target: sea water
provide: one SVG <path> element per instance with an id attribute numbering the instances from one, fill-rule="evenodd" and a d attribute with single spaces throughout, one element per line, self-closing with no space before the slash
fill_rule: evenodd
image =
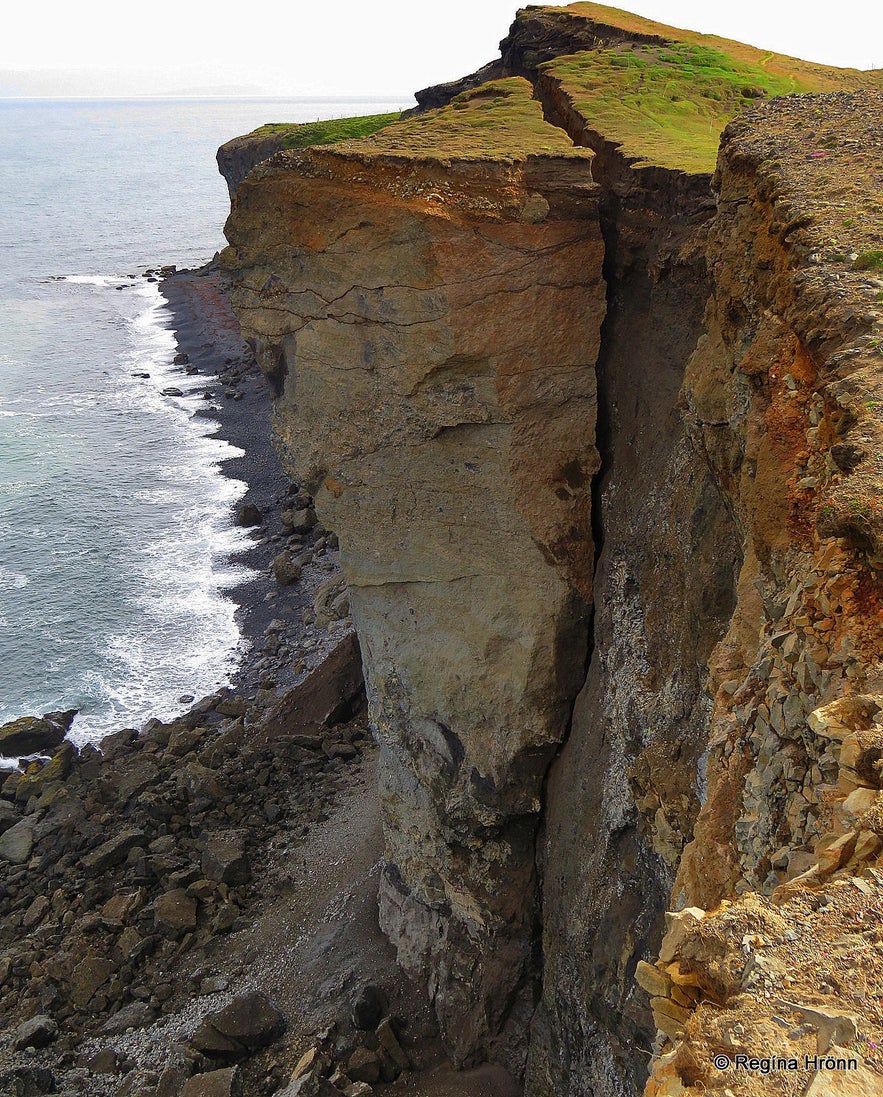
<path id="1" fill-rule="evenodd" d="M 233 522 L 233 505 L 246 487 L 221 475 L 220 462 L 238 452 L 213 436 L 212 422 L 194 414 L 205 402 L 164 397 L 161 390 L 180 381 L 171 364 L 176 349 L 167 309 L 156 284 L 139 276 L 146 267 L 200 265 L 220 248 L 229 199 L 213 157 L 220 142 L 270 121 L 304 121 L 401 109 L 402 101 L 100 101 L 0 100 L 0 723 L 19 715 L 76 707 L 74 738 L 81 741 L 181 710 L 181 695 L 201 696 L 228 682 L 241 656 L 241 640 L 227 591 L 244 576 L 230 560 L 246 536 Z"/>

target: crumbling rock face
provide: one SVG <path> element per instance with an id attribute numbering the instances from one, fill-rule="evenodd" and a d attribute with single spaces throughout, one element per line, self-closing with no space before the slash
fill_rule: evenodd
<path id="1" fill-rule="evenodd" d="M 534 998 L 537 884 L 534 851 L 545 771 L 564 734 L 584 674 L 593 558 L 590 484 L 597 470 L 595 363 L 605 303 L 597 209 L 586 159 L 530 157 L 519 163 L 482 161 L 447 164 L 313 151 L 276 157 L 241 184 L 228 227 L 238 279 L 234 300 L 246 333 L 278 391 L 274 425 L 288 460 L 314 496 L 322 522 L 336 531 L 365 663 L 372 720 L 382 747 L 382 790 L 389 863 L 381 887 L 381 917 L 406 969 L 428 973 L 443 1030 L 457 1062 L 495 1054 L 518 1062 Z"/>
<path id="2" fill-rule="evenodd" d="M 684 389 L 690 433 L 730 500 L 746 546 L 737 606 L 728 633 L 709 661 L 714 704 L 708 759 L 708 795 L 678 871 L 673 902 L 686 911 L 673 918 L 656 966 L 638 971 L 663 1042 L 646 1090 L 649 1097 L 717 1092 L 805 1094 L 880 1092 L 879 965 L 873 954 L 883 896 L 881 739 L 883 628 L 879 573 L 880 424 L 879 277 L 863 273 L 859 255 L 879 233 L 879 204 L 869 183 L 883 163 L 876 127 L 883 107 L 879 94 L 795 97 L 762 107 L 725 131 L 718 165 L 719 211 L 707 239 L 715 279 L 703 335 L 689 364 Z M 767 1081 L 710 1065 L 719 1051 L 773 1056 L 800 1064 Z M 831 1051 L 855 1062 L 847 1068 L 806 1067 L 807 1057 Z"/>
<path id="3" fill-rule="evenodd" d="M 231 201 L 242 181 L 252 169 L 272 156 L 283 148 L 283 133 L 270 131 L 261 136 L 250 134 L 236 137 L 220 146 L 216 158 L 220 173 L 226 180 Z"/>
<path id="4" fill-rule="evenodd" d="M 594 579 L 594 647 L 586 684 L 576 704 L 569 738 L 550 771 L 541 859 L 543 883 L 543 997 L 532 1027 L 527 1093 L 540 1097 L 617 1095 L 636 1092 L 642 1082 L 655 1028 L 645 997 L 634 987 L 634 968 L 642 957 L 655 955 L 662 932 L 662 918 L 684 843 L 690 838 L 702 795 L 702 758 L 708 738 L 711 709 L 705 687 L 707 659 L 732 615 L 741 545 L 714 476 L 690 442 L 679 406 L 684 367 L 702 330 L 702 311 L 710 286 L 699 239 L 707 212 L 702 186 L 693 183 L 699 202 L 673 173 L 658 172 L 652 185 L 621 161 L 610 175 L 597 157 L 609 296 L 599 364 L 599 434 L 603 465 L 597 488 L 595 531 L 600 553 Z"/>
<path id="5" fill-rule="evenodd" d="M 359 147 L 279 154 L 240 184 L 228 230 L 242 326 L 276 390 L 275 429 L 288 463 L 312 493 L 324 524 L 337 532 L 360 640 L 373 722 L 381 747 L 387 853 L 380 898 L 382 921 L 404 967 L 427 977 L 455 1061 L 499 1058 L 523 1066 L 528 1097 L 625 1097 L 645 1081 L 649 1052 L 656 1050 L 647 1094 L 661 1097 L 733 1087 L 708 1056 L 726 1039 L 719 1011 L 745 1005 L 758 1041 L 771 1033 L 763 961 L 742 962 L 775 940 L 778 963 L 797 958 L 828 941 L 819 926 L 800 955 L 787 953 L 796 919 L 810 917 L 800 894 L 820 883 L 857 878 L 880 855 L 880 282 L 824 248 L 856 222 L 830 201 L 857 143 L 866 150 L 856 188 L 874 194 L 880 96 L 803 97 L 764 106 L 727 130 L 715 181 L 628 160 L 580 115 L 552 77 L 535 72 L 546 55 L 605 44 L 604 27 L 547 12 L 522 13 L 503 52 L 502 70 L 533 76 L 546 119 L 594 152 L 591 185 L 586 158 L 404 155 Z M 843 922 L 870 915 L 880 880 L 838 894 Z M 440 104 L 473 83 L 431 90 Z"/>

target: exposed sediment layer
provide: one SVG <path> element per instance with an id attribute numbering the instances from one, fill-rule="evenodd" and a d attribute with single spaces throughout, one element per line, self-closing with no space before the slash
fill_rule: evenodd
<path id="1" fill-rule="evenodd" d="M 381 888 L 381 916 L 406 968 L 428 972 L 443 1029 L 458 1062 L 494 1054 L 518 1060 L 534 999 L 537 892 L 534 845 L 545 771 L 564 734 L 584 670 L 592 563 L 589 484 L 597 469 L 594 366 L 605 307 L 596 201 L 587 157 L 567 154 L 568 141 L 548 127 L 563 153 L 509 160 L 468 157 L 442 163 L 431 154 L 411 162 L 380 149 L 277 156 L 241 184 L 228 228 L 239 278 L 234 301 L 260 361 L 277 385 L 276 428 L 288 459 L 313 493 L 321 520 L 336 530 L 365 659 L 372 719 L 382 746 L 382 789 L 389 864 Z M 271 233 L 264 230 L 267 202 L 279 212 Z"/>
<path id="2" fill-rule="evenodd" d="M 552 148 L 519 152 L 513 129 L 483 156 L 478 111 L 499 102 L 505 80 L 453 94 L 450 107 L 376 141 L 274 158 L 241 184 L 228 227 L 242 324 L 277 387 L 276 430 L 290 462 L 314 493 L 323 520 L 340 535 L 382 758 L 388 862 L 381 891 L 382 918 L 405 966 L 426 975 L 452 1056 L 460 1063 L 490 1055 L 525 1067 L 529 1097 L 623 1097 L 642 1086 L 651 1050 L 658 1052 L 648 1093 L 665 1095 L 737 1084 L 707 1066 L 716 1038 L 696 987 L 721 987 L 701 972 L 711 953 L 668 937 L 657 965 L 666 907 L 732 905 L 731 925 L 753 925 L 768 896 L 823 859 L 827 871 L 857 871 L 878 852 L 873 821 L 849 822 L 852 807 L 877 805 L 874 761 L 880 643 L 878 345 L 875 276 L 851 269 L 872 247 L 880 210 L 832 202 L 849 155 L 865 150 L 857 188 L 873 188 L 876 94 L 771 103 L 728 131 L 718 175 L 684 172 L 623 154 L 621 142 L 585 115 L 546 61 L 573 20 L 528 11 L 510 34 L 507 67 L 530 75 L 548 126 L 525 134 L 525 142 L 568 138 L 593 150 L 591 186 L 587 160 Z M 447 154 L 432 148 L 433 125 L 453 125 L 459 111 L 470 119 Z M 827 701 L 861 694 L 860 710 L 812 717 Z M 849 224 L 849 240 L 833 273 L 823 248 Z M 579 50 L 611 45 L 593 21 Z M 840 779 L 843 804 L 833 808 L 818 786 Z M 842 727 L 847 750 L 830 747 L 829 726 Z M 831 110 L 849 132 L 830 133 L 823 120 Z"/>

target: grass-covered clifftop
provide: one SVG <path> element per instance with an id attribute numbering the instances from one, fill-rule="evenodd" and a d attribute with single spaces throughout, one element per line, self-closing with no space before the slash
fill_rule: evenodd
<path id="1" fill-rule="evenodd" d="M 251 168 L 281 150 L 334 144 L 359 155 L 374 153 L 418 158 L 508 158 L 573 151 L 573 144 L 614 147 L 632 164 L 651 165 L 694 175 L 713 172 L 722 130 L 733 117 L 759 100 L 788 94 L 883 89 L 883 74 L 815 64 L 712 35 L 676 28 L 602 4 L 580 2 L 564 7 L 527 7 L 519 10 L 501 49 L 501 59 L 468 77 L 416 93 L 419 102 L 441 105 L 408 116 L 392 113 L 298 124 L 272 123 L 225 144 L 218 154 L 219 166 L 233 192 Z M 492 69 L 497 78 L 485 81 Z"/>
<path id="2" fill-rule="evenodd" d="M 688 172 L 711 172 L 714 168 L 721 131 L 729 120 L 759 99 L 790 94 L 883 87 L 883 74 L 820 65 L 760 49 L 739 42 L 672 27 L 604 5 L 585 2 L 562 8 L 545 8 L 531 15 L 570 35 L 570 45 L 578 44 L 581 32 L 596 48 L 567 52 L 537 65 L 538 73 L 555 82 L 588 127 L 619 147 L 629 159 Z"/>
<path id="3" fill-rule="evenodd" d="M 259 140 L 265 137 L 279 137 L 281 149 L 295 149 L 336 143 L 343 140 L 363 137 L 373 133 L 400 119 L 401 112 L 379 114 L 333 119 L 300 124 L 286 123 L 271 123 L 260 127 L 248 136 Z"/>
<path id="4" fill-rule="evenodd" d="M 459 94 L 445 107 L 409 117 L 361 140 L 347 143 L 343 148 L 354 151 L 425 158 L 522 157 L 526 155 L 586 155 L 576 148 L 564 130 L 545 121 L 541 103 L 534 98 L 532 85 L 523 77 L 514 77 L 489 82 Z"/>

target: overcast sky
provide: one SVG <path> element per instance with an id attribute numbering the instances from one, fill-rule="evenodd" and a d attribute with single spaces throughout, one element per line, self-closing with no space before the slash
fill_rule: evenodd
<path id="1" fill-rule="evenodd" d="M 397 94 L 462 75 L 494 57 L 518 6 L 517 0 L 446 0 L 430 5 L 414 0 L 236 0 L 60 0 L 20 0 L 5 5 L 0 42 L 0 95 L 103 96 L 202 94 L 305 96 Z M 631 0 L 627 8 L 663 22 L 733 38 L 815 61 L 862 68 L 883 67 L 883 5 L 877 0 L 843 0 L 825 7 L 787 0 L 743 0 L 725 5 L 699 0 Z"/>

